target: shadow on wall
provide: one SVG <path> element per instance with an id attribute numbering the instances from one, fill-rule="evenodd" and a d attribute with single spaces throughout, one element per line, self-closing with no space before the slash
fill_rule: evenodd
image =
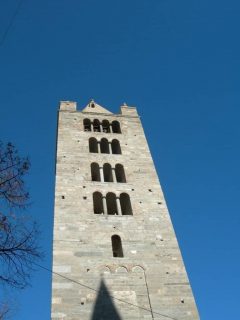
<path id="1" fill-rule="evenodd" d="M 98 296 L 97 296 L 91 320 L 122 320 L 118 313 L 113 301 L 111 297 L 103 280 L 101 280 L 101 283 L 99 289 Z"/>

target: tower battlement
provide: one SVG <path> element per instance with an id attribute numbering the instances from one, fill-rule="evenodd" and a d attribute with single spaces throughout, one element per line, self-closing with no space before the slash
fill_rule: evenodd
<path id="1" fill-rule="evenodd" d="M 81 111 L 78 112 L 104 113 L 104 111 L 108 114 L 110 114 L 110 112 L 98 104 L 93 101 L 95 100 L 91 100 L 85 108 Z M 70 111 L 68 112 L 78 111 L 77 108 L 77 102 L 71 101 L 60 101 L 59 110 L 62 111 Z M 138 116 L 137 110 L 136 107 L 134 107 L 128 106 L 125 102 L 124 105 L 120 106 L 120 114 L 128 116 Z"/>

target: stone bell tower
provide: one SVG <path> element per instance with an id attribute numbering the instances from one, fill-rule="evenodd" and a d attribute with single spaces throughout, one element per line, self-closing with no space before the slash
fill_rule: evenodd
<path id="1" fill-rule="evenodd" d="M 63 101 L 60 105 L 58 121 L 54 226 L 52 300 L 52 320 L 158 320 L 174 319 L 179 320 L 199 320 L 197 309 L 164 197 L 136 108 L 122 105 L 119 114 L 114 114 L 92 101 L 81 111 L 77 111 L 75 102 Z"/>

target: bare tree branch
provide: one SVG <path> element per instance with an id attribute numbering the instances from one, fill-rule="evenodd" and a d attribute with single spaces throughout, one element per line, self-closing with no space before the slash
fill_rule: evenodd
<path id="1" fill-rule="evenodd" d="M 11 143 L 5 145 L 0 141 L 0 284 L 22 289 L 30 284 L 30 275 L 33 270 L 34 262 L 43 257 L 38 245 L 38 237 L 39 233 L 37 224 L 28 219 L 27 221 L 21 211 L 29 206 L 29 193 L 26 189 L 24 178 L 28 172 L 30 167 L 30 162 L 28 158 L 21 158 L 16 149 Z M 6 320 L 9 315 L 9 303 L 0 303 L 0 320 Z"/>

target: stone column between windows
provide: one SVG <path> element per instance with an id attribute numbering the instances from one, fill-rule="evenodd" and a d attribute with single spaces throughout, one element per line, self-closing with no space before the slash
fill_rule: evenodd
<path id="1" fill-rule="evenodd" d="M 116 172 L 115 168 L 112 168 L 112 170 L 113 182 L 116 183 L 116 181 L 117 183 Z"/>
<path id="2" fill-rule="evenodd" d="M 99 167 L 100 173 L 100 181 L 103 182 L 104 182 L 104 176 L 103 167 Z"/>
<path id="3" fill-rule="evenodd" d="M 117 206 L 118 215 L 122 215 L 122 211 L 120 201 L 120 200 L 117 196 L 116 200 Z"/>
<path id="4" fill-rule="evenodd" d="M 98 151 L 98 153 L 101 153 L 101 148 L 99 140 L 97 143 Z"/>
<path id="5" fill-rule="evenodd" d="M 113 133 L 112 129 L 112 125 L 110 123 L 109 128 L 110 133 Z"/>
<path id="6" fill-rule="evenodd" d="M 103 212 L 106 216 L 107 212 L 107 205 L 106 196 L 104 196 L 102 197 L 103 205 L 103 211 L 105 212 Z"/>
<path id="7" fill-rule="evenodd" d="M 102 122 L 101 124 L 100 122 L 99 127 L 100 132 L 103 132 Z"/>
<path id="8" fill-rule="evenodd" d="M 112 143 L 111 142 L 107 142 L 109 143 L 109 153 L 112 154 Z"/>
<path id="9" fill-rule="evenodd" d="M 92 131 L 94 131 L 93 124 L 94 123 L 90 123 L 90 131 L 94 132 Z"/>

